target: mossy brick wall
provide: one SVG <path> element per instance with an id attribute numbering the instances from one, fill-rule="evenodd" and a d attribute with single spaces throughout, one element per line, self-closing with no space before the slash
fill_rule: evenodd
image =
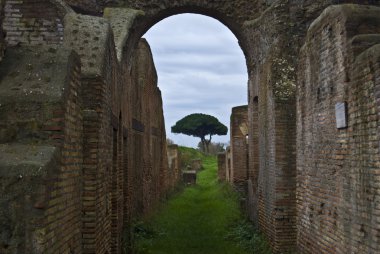
<path id="1" fill-rule="evenodd" d="M 64 14 L 58 6 L 47 0 L 5 0 L 3 28 L 5 32 L 5 39 L 8 46 L 12 46 L 20 44 L 25 45 L 58 44 L 63 42 L 63 18 Z"/>
<path id="2" fill-rule="evenodd" d="M 297 172 L 298 248 L 301 253 L 378 253 L 380 249 L 379 223 L 376 221 L 379 215 L 378 203 L 379 171 L 379 84 L 379 65 L 380 61 L 379 40 L 380 8 L 351 5 L 329 7 L 311 26 L 301 55 L 299 72 L 297 110 Z M 336 123 L 335 104 L 344 102 L 347 106 L 347 127 L 338 129 Z"/>
<path id="3" fill-rule="evenodd" d="M 230 137 L 231 147 L 230 145 L 231 153 L 231 178 L 230 180 L 235 189 L 245 195 L 246 191 L 246 184 L 248 172 L 248 148 L 247 139 L 246 135 L 248 135 L 248 106 L 240 106 L 232 108 L 232 112 L 230 120 Z"/>

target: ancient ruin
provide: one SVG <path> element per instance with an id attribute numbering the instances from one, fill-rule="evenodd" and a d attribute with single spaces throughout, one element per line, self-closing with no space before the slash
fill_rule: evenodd
<path id="1" fill-rule="evenodd" d="M 380 253 L 380 164 L 379 147 L 380 113 L 380 0 L 234 0 L 110 0 L 0 0 L 0 253 L 122 253 L 128 251 L 128 233 L 132 219 L 152 211 L 161 198 L 180 180 L 174 147 L 167 149 L 161 95 L 157 85 L 157 75 L 148 43 L 140 37 L 151 27 L 164 18 L 181 13 L 197 13 L 215 18 L 227 26 L 236 36 L 246 57 L 248 76 L 248 106 L 244 110 L 244 127 L 234 118 L 231 124 L 234 142 L 224 160 L 226 181 L 231 181 L 238 176 L 237 187 L 246 198 L 249 217 L 269 240 L 275 254 L 293 251 L 300 253 Z M 245 157 L 245 165 L 234 171 L 234 160 Z M 242 152 L 234 144 L 241 144 Z M 238 107 L 232 116 L 238 116 Z"/>

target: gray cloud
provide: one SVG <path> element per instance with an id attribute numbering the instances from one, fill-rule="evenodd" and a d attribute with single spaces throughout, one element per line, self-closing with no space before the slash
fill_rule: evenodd
<path id="1" fill-rule="evenodd" d="M 223 123 L 229 127 L 229 120 L 232 106 L 243 105 L 247 103 L 247 74 L 244 55 L 238 45 L 236 37 L 221 23 L 211 18 L 199 15 L 189 14 L 184 14 L 168 18 L 155 25 L 144 37 L 148 40 L 152 49 L 159 79 L 159 86 L 162 92 L 164 107 L 167 136 L 180 145 L 196 146 L 199 140 L 195 138 L 182 135 L 177 135 L 170 133 L 170 127 L 183 117 L 192 113 L 203 113 L 216 116 Z M 218 142 L 228 142 L 229 135 L 212 138 Z"/>

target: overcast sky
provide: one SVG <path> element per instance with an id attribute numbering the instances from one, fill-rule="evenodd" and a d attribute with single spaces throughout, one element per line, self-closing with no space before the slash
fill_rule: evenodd
<path id="1" fill-rule="evenodd" d="M 172 134 L 169 129 L 179 120 L 190 113 L 201 113 L 213 115 L 229 128 L 229 120 L 232 107 L 247 104 L 247 72 L 244 55 L 239 46 L 236 38 L 229 29 L 217 20 L 202 15 L 190 14 L 182 14 L 167 18 L 153 26 L 143 37 L 147 39 L 151 47 L 158 75 L 158 85 L 162 92 L 167 136 L 179 145 L 196 147 L 200 139 L 180 134 Z M 229 142 L 229 134 L 225 136 L 213 136 L 213 142 Z"/>

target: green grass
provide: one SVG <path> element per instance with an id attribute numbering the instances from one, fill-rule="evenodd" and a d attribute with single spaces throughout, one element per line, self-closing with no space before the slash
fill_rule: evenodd
<path id="1" fill-rule="evenodd" d="M 186 167 L 191 165 L 191 160 L 196 159 L 202 159 L 202 160 L 206 158 L 206 156 L 198 150 L 191 148 L 180 146 L 179 145 L 180 158 L 181 156 L 180 164 L 180 168 L 182 169 L 186 169 Z"/>
<path id="2" fill-rule="evenodd" d="M 210 157 L 202 156 L 203 162 L 204 170 L 198 173 L 197 185 L 185 188 L 184 191 L 176 195 L 165 204 L 155 215 L 144 222 L 140 222 L 135 225 L 135 237 L 136 241 L 135 246 L 138 254 L 228 254 L 239 254 L 252 253 L 252 236 L 258 236 L 251 229 L 242 217 L 239 209 L 236 195 L 227 184 L 220 184 L 217 180 L 217 169 L 215 157 Z"/>

